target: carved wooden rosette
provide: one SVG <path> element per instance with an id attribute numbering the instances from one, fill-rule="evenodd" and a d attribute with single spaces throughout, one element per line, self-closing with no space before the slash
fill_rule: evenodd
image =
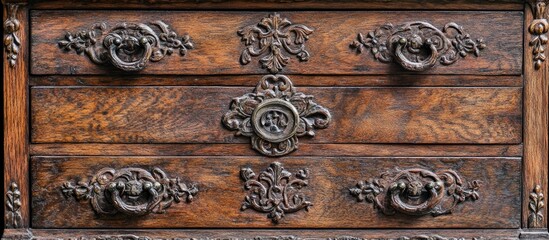
<path id="1" fill-rule="evenodd" d="M 251 137 L 252 148 L 265 155 L 270 156 L 280 156 L 285 155 L 297 149 L 298 137 L 303 136 L 315 136 L 314 129 L 328 127 L 331 120 L 331 116 L 328 110 L 312 101 L 315 97 L 297 92 L 289 78 L 283 75 L 266 75 L 260 80 L 253 93 L 249 93 L 233 99 L 230 105 L 230 109 L 223 117 L 222 122 L 227 128 L 238 131 L 234 135 L 241 135 Z"/>
<path id="2" fill-rule="evenodd" d="M 530 192 L 530 201 L 528 205 L 528 207 L 530 211 L 528 218 L 528 227 L 531 228 L 541 228 L 543 224 L 544 214 L 543 216 L 544 202 L 544 194 L 542 193 L 542 189 L 540 185 L 536 185 L 531 194 Z"/>
<path id="3" fill-rule="evenodd" d="M 156 62 L 178 50 L 181 56 L 185 56 L 188 50 L 193 48 L 193 45 L 188 34 L 179 39 L 176 32 L 170 30 L 169 26 L 161 21 L 154 21 L 148 25 L 140 23 L 121 23 L 107 31 L 107 23 L 101 23 L 95 24 L 89 31 L 80 31 L 75 34 L 69 32 L 65 35 L 65 39 L 58 42 L 60 48 L 66 51 L 74 50 L 78 54 L 85 53 L 94 63 L 99 64 L 110 63 L 115 67 L 124 71 L 138 71 L 144 69 L 148 61 Z M 161 31 L 158 33 L 153 30 L 153 25 Z"/>
<path id="4" fill-rule="evenodd" d="M 359 182 L 356 187 L 350 189 L 350 193 L 360 201 L 366 201 L 374 204 L 374 208 L 379 210 L 386 215 L 392 215 L 398 213 L 417 216 L 426 215 L 438 216 L 451 213 L 457 204 L 461 203 L 467 200 L 476 201 L 479 197 L 480 181 L 474 181 L 464 183 L 461 177 L 454 170 L 444 170 L 436 173 L 423 169 L 410 169 L 404 170 L 394 169 L 396 170 L 384 173 L 378 178 L 371 179 L 365 182 Z"/>
<path id="5" fill-rule="evenodd" d="M 65 182 L 61 188 L 62 192 L 67 199 L 73 197 L 77 200 L 90 201 L 92 207 L 97 214 L 104 215 L 113 215 L 119 213 L 127 215 L 138 216 L 153 213 L 160 214 L 164 212 L 173 202 L 178 203 L 184 198 L 188 202 L 192 201 L 198 190 L 196 186 L 183 184 L 179 178 L 169 178 L 162 170 L 155 168 L 150 172 L 140 168 L 124 168 L 116 170 L 111 168 L 104 168 L 95 174 L 89 182 Z"/>
<path id="6" fill-rule="evenodd" d="M 21 27 L 20 23 L 16 16 L 18 9 L 18 5 L 13 3 L 6 3 L 7 13 L 8 17 L 4 23 L 4 44 L 6 57 L 8 61 L 10 67 L 14 67 L 19 54 L 19 50 L 21 42 L 17 34 Z"/>
<path id="7" fill-rule="evenodd" d="M 279 72 L 288 64 L 290 59 L 286 54 L 295 55 L 301 61 L 308 61 L 310 55 L 305 49 L 305 42 L 313 32 L 313 29 L 301 24 L 293 24 L 286 18 L 281 18 L 279 14 L 275 13 L 263 18 L 258 24 L 245 27 L 237 31 L 245 45 L 245 49 L 243 50 L 240 58 L 240 62 L 245 65 L 251 62 L 252 57 L 262 56 L 260 62 L 263 68 L 274 74 Z"/>
<path id="8" fill-rule="evenodd" d="M 306 201 L 305 197 L 300 193 L 300 189 L 308 185 L 308 180 L 309 171 L 306 169 L 300 169 L 297 173 L 293 174 L 283 168 L 280 162 L 273 162 L 268 169 L 263 171 L 257 176 L 251 168 L 245 168 L 241 169 L 240 174 L 241 178 L 245 181 L 245 189 L 250 191 L 242 205 L 241 210 L 245 210 L 251 208 L 259 212 L 268 213 L 267 217 L 271 219 L 274 223 L 278 223 L 284 217 L 286 213 L 293 213 L 305 209 L 307 212 L 313 203 Z"/>
<path id="9" fill-rule="evenodd" d="M 425 22 L 415 21 L 396 26 L 391 24 L 387 24 L 375 30 L 370 32 L 365 36 L 361 33 L 358 34 L 358 38 L 350 45 L 360 54 L 365 49 L 369 49 L 374 58 L 379 61 L 385 63 L 397 62 L 405 69 L 412 71 L 424 71 L 430 69 L 438 63 L 445 65 L 449 65 L 455 63 L 460 57 L 465 58 L 470 52 L 478 57 L 482 49 L 486 47 L 482 38 L 473 40 L 469 34 L 465 33 L 462 27 L 457 24 L 452 22 L 445 25 L 442 31 L 438 29 L 429 23 Z"/>
<path id="10" fill-rule="evenodd" d="M 530 24 L 528 28 L 529 33 L 532 34 L 531 38 L 529 43 L 532 48 L 532 52 L 534 64 L 536 70 L 540 69 L 542 62 L 544 62 L 546 58 L 545 53 L 545 46 L 548 41 L 547 33 L 549 30 L 549 23 L 546 18 L 545 14 L 546 10 L 547 0 L 530 0 L 529 2 L 532 9 L 533 13 L 534 20 Z"/>
<path id="11" fill-rule="evenodd" d="M 20 210 L 21 206 L 21 194 L 18 185 L 14 182 L 12 182 L 9 187 L 6 193 L 6 199 L 5 228 L 20 228 L 22 225 L 22 218 Z"/>

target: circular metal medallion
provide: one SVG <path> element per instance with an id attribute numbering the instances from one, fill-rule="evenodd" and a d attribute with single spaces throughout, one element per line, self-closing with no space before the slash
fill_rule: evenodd
<path id="1" fill-rule="evenodd" d="M 296 109 L 290 102 L 280 99 L 268 99 L 258 105 L 252 115 L 252 122 L 255 133 L 261 138 L 271 142 L 280 142 L 292 137 L 296 133 L 299 121 L 299 115 Z"/>

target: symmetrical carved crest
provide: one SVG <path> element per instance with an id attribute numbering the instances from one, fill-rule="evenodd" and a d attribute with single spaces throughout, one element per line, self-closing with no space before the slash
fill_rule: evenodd
<path id="1" fill-rule="evenodd" d="M 232 130 L 236 130 L 236 136 L 241 135 L 251 137 L 251 143 L 253 148 L 263 154 L 269 156 L 281 156 L 289 153 L 297 149 L 298 137 L 303 136 L 315 136 L 314 128 L 327 128 L 331 120 L 331 116 L 328 110 L 312 101 L 315 97 L 297 92 L 289 78 L 283 75 L 266 75 L 260 80 L 253 93 L 249 93 L 239 97 L 233 98 L 230 106 L 230 110 L 223 117 L 222 121 L 226 127 Z"/>
<path id="2" fill-rule="evenodd" d="M 19 190 L 18 185 L 14 182 L 12 182 L 7 190 L 6 197 L 6 215 L 5 219 L 6 223 L 5 224 L 6 228 L 19 228 L 22 226 L 21 205 L 21 194 Z"/>
<path id="3" fill-rule="evenodd" d="M 241 209 L 244 210 L 251 208 L 259 212 L 268 213 L 268 218 L 271 218 L 274 223 L 278 223 L 287 213 L 292 213 L 304 209 L 307 211 L 312 204 L 300 193 L 300 189 L 308 185 L 308 177 L 309 173 L 307 169 L 300 169 L 295 175 L 284 169 L 280 162 L 274 162 L 265 170 L 260 173 L 257 177 L 253 170 L 249 168 L 243 168 L 240 172 L 241 177 L 245 182 L 245 189 L 250 191 L 246 197 Z"/>
<path id="4" fill-rule="evenodd" d="M 365 36 L 359 32 L 358 39 L 351 44 L 351 47 L 356 49 L 359 54 L 368 48 L 377 61 L 388 63 L 395 61 L 404 68 L 411 71 L 423 71 L 432 67 L 438 62 L 444 65 L 449 65 L 454 63 L 461 57 L 466 57 L 470 52 L 478 57 L 481 49 L 486 47 L 482 39 L 473 40 L 469 34 L 465 33 L 462 27 L 455 23 L 447 23 L 441 31 L 427 22 L 409 22 L 402 25 L 396 26 L 389 24 L 384 25 L 374 31 L 370 32 Z"/>
<path id="5" fill-rule="evenodd" d="M 194 185 L 187 185 L 181 182 L 179 178 L 168 178 L 166 174 L 158 168 L 154 168 L 151 172 L 140 168 L 124 168 L 117 170 L 110 168 L 104 168 L 95 174 L 90 181 L 86 182 L 82 181 L 77 183 L 69 182 L 64 183 L 61 188 L 64 195 L 67 198 L 73 197 L 78 200 L 90 201 L 93 209 L 97 214 L 104 215 L 113 215 L 119 213 L 137 216 L 153 213 L 160 214 L 164 212 L 173 202 L 178 203 L 184 198 L 188 202 L 192 201 L 198 190 Z"/>
<path id="6" fill-rule="evenodd" d="M 106 23 L 94 24 L 91 30 L 78 32 L 75 34 L 67 33 L 64 40 L 59 41 L 59 45 L 63 50 L 68 51 L 74 50 L 78 54 L 85 53 L 94 63 L 99 64 L 109 63 L 118 68 L 125 71 L 138 71 L 144 69 L 148 61 L 156 62 L 178 50 L 181 56 L 185 56 L 188 49 L 192 49 L 193 45 L 188 34 L 179 39 L 176 33 L 170 29 L 168 25 L 161 21 L 153 21 L 150 26 L 140 23 L 121 23 L 108 30 Z M 156 26 L 160 31 L 157 35 L 152 26 Z"/>
<path id="7" fill-rule="evenodd" d="M 535 69 L 539 69 L 546 58 L 545 53 L 545 46 L 548 42 L 548 38 L 546 34 L 549 30 L 549 23 L 546 18 L 545 14 L 546 10 L 547 0 L 529 0 L 530 5 L 532 9 L 534 19 L 528 28 L 529 32 L 532 36 L 529 43 L 533 48 L 532 52 L 534 61 Z"/>
<path id="8" fill-rule="evenodd" d="M 374 208 L 379 210 L 386 215 L 392 215 L 398 212 L 407 215 L 429 215 L 436 216 L 451 213 L 457 204 L 461 203 L 467 200 L 476 200 L 480 197 L 478 191 L 480 187 L 479 181 L 475 181 L 464 183 L 461 177 L 454 170 L 444 170 L 436 173 L 423 169 L 414 169 L 402 170 L 396 169 L 384 173 L 378 178 L 371 179 L 365 182 L 359 182 L 356 187 L 350 189 L 350 193 L 360 201 L 366 201 L 374 204 Z"/>
<path id="9" fill-rule="evenodd" d="M 542 228 L 543 226 L 544 214 L 543 216 L 544 200 L 544 194 L 542 193 L 542 189 L 540 185 L 536 185 L 532 193 L 530 193 L 529 211 L 530 211 L 528 218 L 528 227 L 531 228 Z"/>
<path id="10" fill-rule="evenodd" d="M 246 47 L 242 53 L 240 59 L 241 63 L 245 65 L 251 62 L 252 57 L 263 56 L 260 60 L 262 67 L 274 74 L 282 70 L 289 62 L 290 58 L 285 54 L 296 55 L 300 61 L 307 61 L 310 55 L 305 49 L 305 42 L 313 32 L 313 29 L 301 24 L 293 24 L 286 18 L 281 18 L 279 14 L 275 13 L 263 18 L 258 24 L 245 27 L 237 31 Z"/>
<path id="11" fill-rule="evenodd" d="M 16 16 L 18 9 L 18 5 L 11 3 L 6 3 L 7 13 L 7 18 L 4 24 L 4 45 L 8 62 L 11 67 L 14 67 L 19 54 L 19 50 L 21 43 L 17 33 L 20 29 L 20 23 Z"/>

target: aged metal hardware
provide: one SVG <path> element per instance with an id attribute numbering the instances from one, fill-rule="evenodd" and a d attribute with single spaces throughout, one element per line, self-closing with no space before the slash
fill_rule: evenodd
<path id="1" fill-rule="evenodd" d="M 454 63 L 461 57 L 466 57 L 470 52 L 478 57 L 481 50 L 486 47 L 482 39 L 472 40 L 468 33 L 465 33 L 462 27 L 455 23 L 449 23 L 445 25 L 442 31 L 441 31 L 429 23 L 425 22 L 415 21 L 396 26 L 389 24 L 384 25 L 374 31 L 370 32 L 365 36 L 359 32 L 358 37 L 350 46 L 355 48 L 359 54 L 365 49 L 369 49 L 376 60 L 384 63 L 397 62 L 404 68 L 410 71 L 424 71 L 430 69 L 438 62 L 444 65 L 449 65 Z"/>
<path id="2" fill-rule="evenodd" d="M 89 182 L 65 182 L 61 188 L 64 195 L 67 198 L 73 197 L 78 200 L 90 201 L 95 212 L 101 215 L 113 215 L 119 213 L 137 216 L 153 213 L 162 214 L 174 202 L 179 203 L 183 197 L 189 202 L 193 200 L 198 191 L 197 187 L 193 185 L 187 185 L 181 182 L 179 178 L 168 178 L 166 174 L 158 168 L 155 168 L 150 172 L 144 169 L 138 168 L 124 168 L 117 170 L 110 168 L 104 168 L 95 174 Z"/>
<path id="3" fill-rule="evenodd" d="M 115 26 L 114 28 L 107 30 L 107 23 L 94 24 L 90 31 L 81 31 L 74 35 L 69 32 L 65 35 L 65 39 L 58 42 L 60 47 L 66 51 L 74 50 L 77 54 L 85 53 L 94 63 L 99 64 L 109 63 L 119 69 L 126 71 L 138 71 L 144 69 L 148 61 L 156 62 L 178 50 L 181 56 L 185 56 L 188 49 L 192 49 L 193 45 L 188 34 L 179 39 L 174 31 L 171 31 L 168 25 L 161 21 L 155 21 L 148 25 L 140 23 L 122 23 Z M 151 26 L 154 26 L 160 29 L 160 33 L 156 33 Z"/>

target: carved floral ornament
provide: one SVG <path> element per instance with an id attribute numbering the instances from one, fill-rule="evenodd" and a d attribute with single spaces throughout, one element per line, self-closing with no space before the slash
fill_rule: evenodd
<path id="1" fill-rule="evenodd" d="M 411 71 L 424 71 L 430 69 L 438 63 L 445 65 L 453 64 L 461 58 L 465 58 L 470 52 L 478 57 L 480 53 L 486 46 L 482 38 L 474 40 L 468 33 L 465 33 L 462 27 L 455 23 L 447 23 L 441 31 L 429 23 L 417 21 L 415 22 L 409 22 L 396 26 L 389 24 L 384 25 L 377 29 L 368 33 L 366 36 L 361 33 L 358 34 L 358 38 L 350 45 L 359 53 L 369 49 L 375 60 L 385 63 L 397 62 L 404 68 Z"/>
<path id="2" fill-rule="evenodd" d="M 547 33 L 549 30 L 549 22 L 547 21 L 546 10 L 547 0 L 529 0 L 529 2 L 533 12 L 533 20 L 530 25 L 528 29 L 529 33 L 532 35 L 529 44 L 533 48 L 532 50 L 534 65 L 536 70 L 540 68 L 542 63 L 546 60 L 545 51 L 545 47 L 548 41 Z"/>
<path id="3" fill-rule="evenodd" d="M 542 189 L 540 185 L 536 185 L 529 197 L 530 199 L 528 206 L 528 208 L 530 212 L 528 218 L 528 227 L 531 228 L 542 228 L 543 226 L 544 215 L 543 210 L 545 207 L 544 198 L 544 194 L 542 193 Z"/>
<path id="4" fill-rule="evenodd" d="M 251 142 L 252 148 L 265 155 L 270 156 L 280 156 L 285 155 L 297 149 L 298 143 L 298 137 L 305 136 L 315 136 L 314 130 L 320 128 L 327 128 L 331 120 L 331 116 L 328 110 L 312 101 L 315 97 L 297 92 L 289 78 L 283 75 L 266 75 L 260 81 L 253 92 L 233 99 L 230 105 L 230 109 L 223 117 L 222 122 L 227 128 L 238 131 L 234 134 L 237 136 L 241 135 L 251 137 Z"/>
<path id="5" fill-rule="evenodd" d="M 6 3 L 6 8 L 7 8 L 6 12 L 8 17 L 4 23 L 4 44 L 6 57 L 10 67 L 14 67 L 16 63 L 20 49 L 21 42 L 17 34 L 22 26 L 19 21 L 16 17 L 19 5 L 12 3 Z"/>
<path id="6" fill-rule="evenodd" d="M 268 213 L 267 217 L 271 219 L 274 223 L 278 223 L 284 217 L 286 213 L 293 213 L 305 209 L 307 212 L 312 205 L 312 203 L 306 200 L 304 196 L 300 193 L 300 189 L 308 185 L 308 181 L 309 173 L 308 169 L 300 169 L 297 173 L 293 174 L 286 170 L 282 166 L 280 162 L 274 162 L 267 169 L 263 171 L 257 176 L 251 168 L 243 168 L 240 172 L 241 177 L 245 182 L 245 189 L 250 192 L 245 198 L 241 210 L 245 210 L 250 208 L 263 213 Z"/>
<path id="7" fill-rule="evenodd" d="M 7 190 L 6 195 L 6 207 L 5 220 L 6 228 L 19 228 L 22 226 L 21 205 L 21 193 L 18 186 L 15 182 L 12 182 Z"/>
<path id="8" fill-rule="evenodd" d="M 65 35 L 65 39 L 58 42 L 60 48 L 66 51 L 74 50 L 78 54 L 85 53 L 94 63 L 99 64 L 110 63 L 115 67 L 124 71 L 138 71 L 144 69 L 148 61 L 157 62 L 163 59 L 166 55 L 170 55 L 175 51 L 179 51 L 181 56 L 186 56 L 188 49 L 193 49 L 193 45 L 188 34 L 179 39 L 177 33 L 171 30 L 167 24 L 161 21 L 153 21 L 150 25 L 139 23 L 121 23 L 107 31 L 107 23 L 100 23 L 93 25 L 91 29 L 86 31 L 80 31 L 75 34 L 69 32 Z M 159 33 L 152 29 L 154 28 L 160 29 Z"/>
<path id="9" fill-rule="evenodd" d="M 301 61 L 308 61 L 310 54 L 305 48 L 305 43 L 314 30 L 302 24 L 294 24 L 286 18 L 282 18 L 278 13 L 274 13 L 263 19 L 256 25 L 249 25 L 237 31 L 245 45 L 245 49 L 242 52 L 240 59 L 241 64 L 245 65 L 250 63 L 253 57 L 261 57 L 260 62 L 263 68 L 265 68 L 271 73 L 275 74 L 279 72 L 289 63 L 290 59 L 289 55 L 295 55 Z"/>
<path id="10" fill-rule="evenodd" d="M 446 214 L 450 214 L 457 205 L 468 200 L 473 201 L 479 199 L 480 181 L 464 182 L 457 172 L 450 170 L 443 170 L 435 173 L 428 170 L 416 168 L 414 169 L 401 170 L 397 169 L 383 173 L 379 178 L 371 179 L 365 182 L 361 180 L 355 188 L 350 188 L 350 193 L 360 201 L 366 201 L 374 204 L 374 208 L 387 215 L 393 215 L 398 213 L 417 216 L 428 215 L 437 216 Z"/>
<path id="11" fill-rule="evenodd" d="M 152 213 L 161 214 L 174 203 L 178 203 L 185 199 L 188 202 L 192 201 L 198 190 L 195 185 L 188 185 L 181 182 L 179 178 L 168 178 L 166 174 L 158 168 L 154 168 L 151 172 L 140 168 L 123 168 L 118 170 L 111 168 L 104 168 L 97 172 L 88 182 L 82 181 L 77 183 L 69 182 L 64 183 L 61 188 L 63 195 L 67 198 L 73 197 L 77 200 L 82 201 L 90 201 L 92 207 L 95 212 L 100 215 L 113 215 L 119 213 L 127 215 L 137 216 L 146 215 Z"/>

